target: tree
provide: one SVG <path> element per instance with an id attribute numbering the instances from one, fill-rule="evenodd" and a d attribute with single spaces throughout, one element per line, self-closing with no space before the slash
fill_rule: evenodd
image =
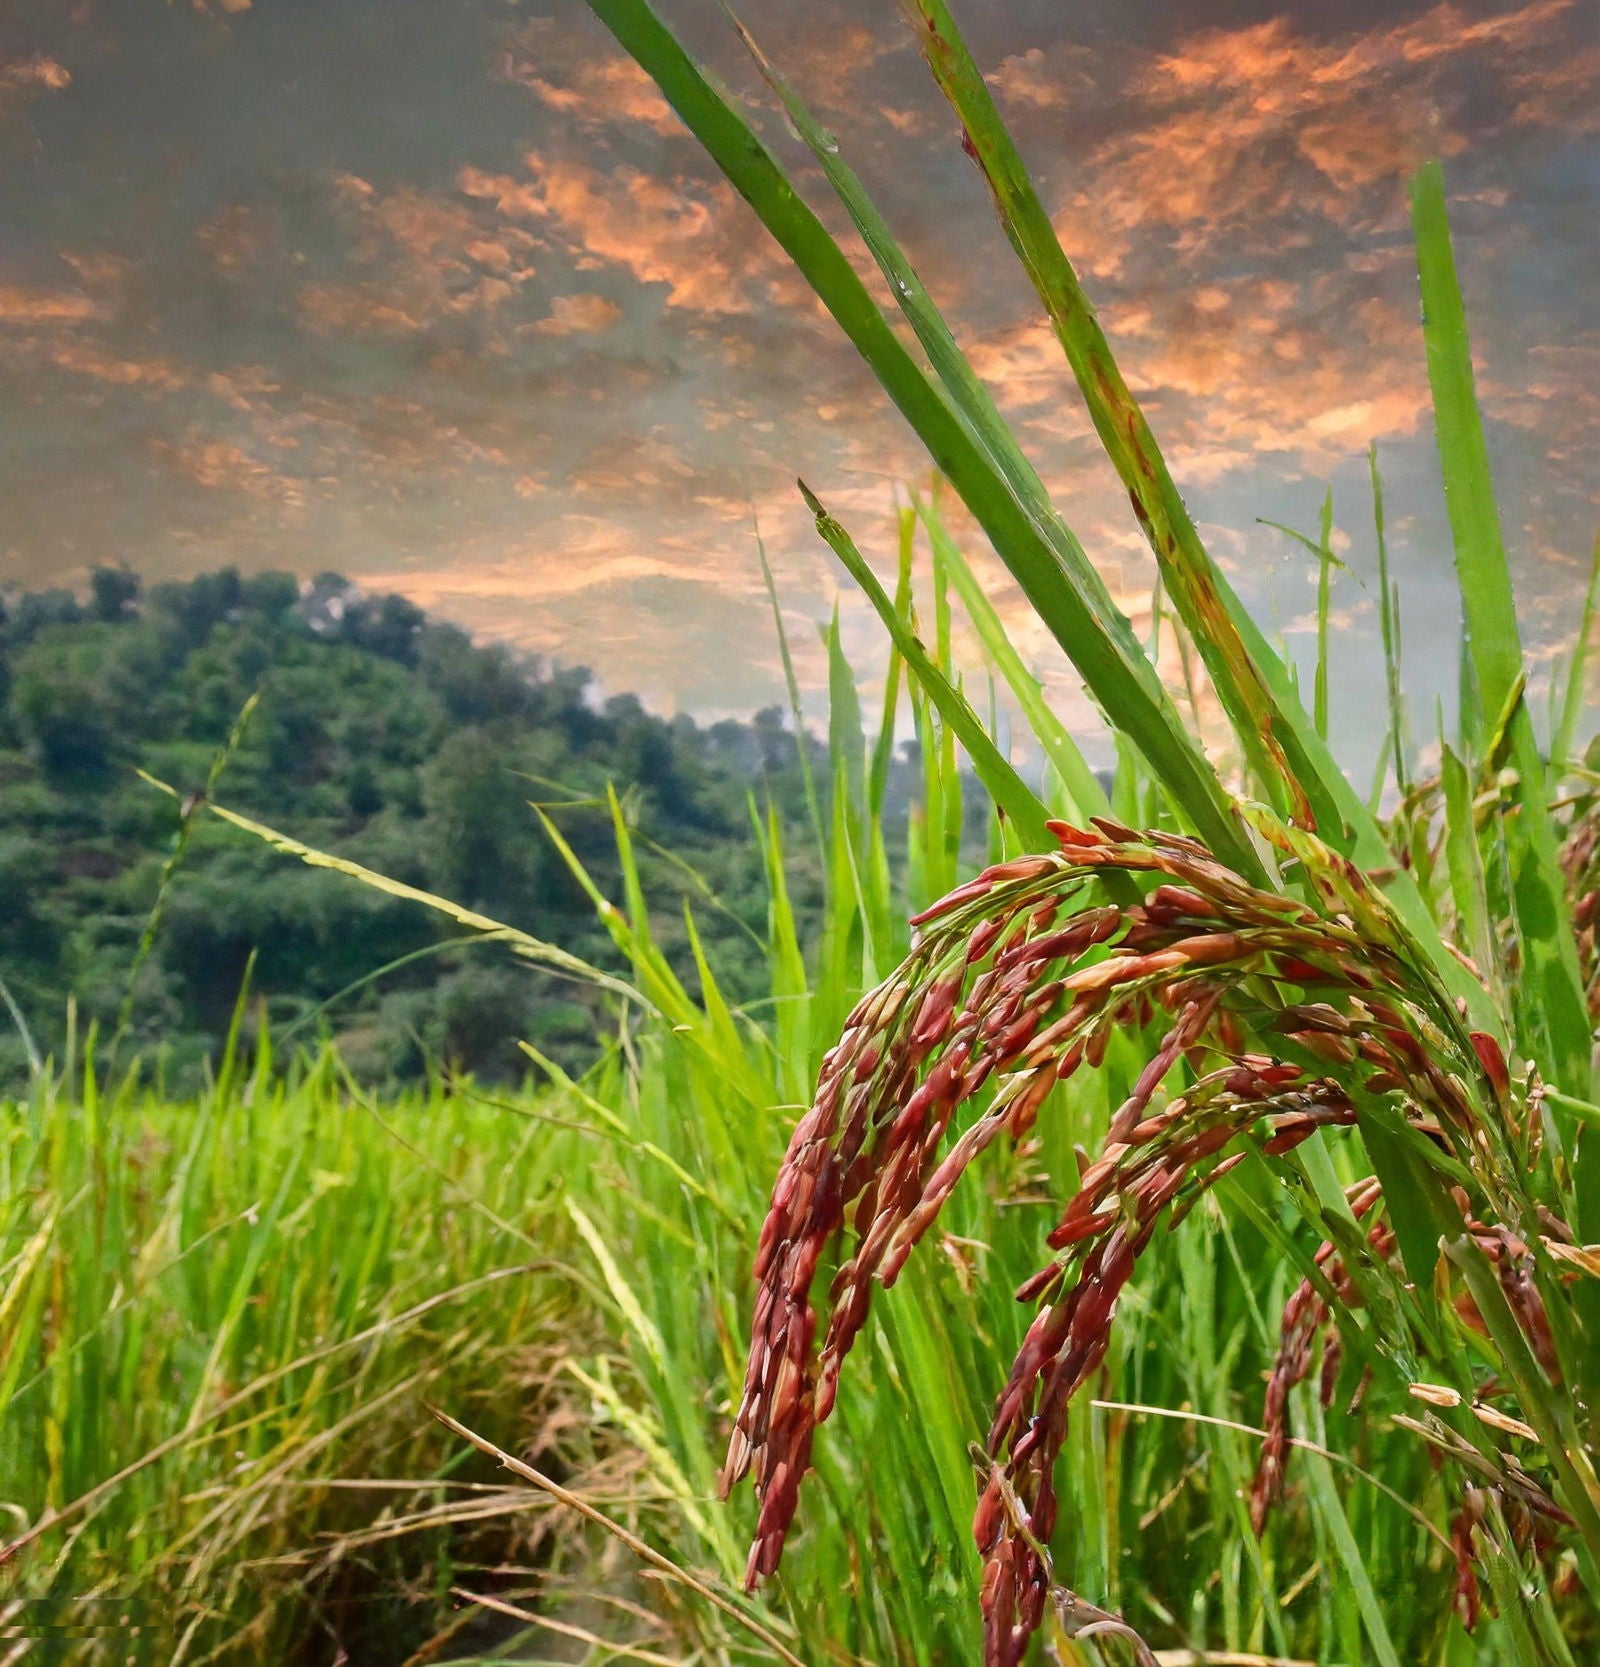
<path id="1" fill-rule="evenodd" d="M 86 603 L 62 590 L 13 597 L 0 620 L 0 966 L 46 1048 L 58 1047 L 68 991 L 85 1019 L 116 1024 L 134 951 L 177 829 L 178 807 L 135 778 L 134 763 L 185 793 L 201 787 L 251 692 L 261 698 L 220 779 L 217 798 L 299 839 L 529 928 L 587 959 L 623 970 L 613 945 L 527 802 L 537 798 L 604 889 L 620 884 L 607 786 L 622 796 L 668 955 L 690 983 L 696 975 L 677 907 L 681 894 L 695 898 L 700 928 L 733 1000 L 757 993 L 759 971 L 750 941 L 723 910 L 702 906 L 706 888 L 754 931 L 763 927 L 760 855 L 749 838 L 744 799 L 758 774 L 778 804 L 803 805 L 792 740 L 774 712 L 766 739 L 737 722 L 702 731 L 686 716 L 665 723 L 628 695 L 601 705 L 593 678 L 582 668 L 557 670 L 424 617 L 403 598 L 364 597 L 342 577 L 222 572 L 144 587 L 128 569 L 104 566 L 89 581 Z M 140 979 L 133 1034 L 197 1068 L 225 1030 L 249 956 L 256 951 L 255 988 L 278 1014 L 301 1013 L 390 962 L 438 944 L 447 928 L 419 905 L 364 895 L 337 876 L 298 867 L 221 824 L 201 816 L 166 896 L 164 923 Z M 600 1015 L 594 996 L 534 979 L 480 951 L 495 977 L 456 978 L 464 963 L 448 953 L 410 961 L 345 999 L 332 1017 L 371 1076 L 421 1069 L 426 1052 L 476 1070 L 516 1071 L 522 1058 L 488 1042 L 530 1036 L 573 1068 L 592 1058 Z M 816 889 L 804 850 L 794 858 L 802 910 Z M 701 885 L 658 848 L 692 864 Z M 0 1074 L 22 1069 L 7 1053 Z"/>
<path id="2" fill-rule="evenodd" d="M 90 579 L 91 598 L 88 610 L 89 618 L 106 623 L 119 621 L 135 611 L 141 587 L 139 577 L 126 567 L 98 566 L 92 571 Z"/>

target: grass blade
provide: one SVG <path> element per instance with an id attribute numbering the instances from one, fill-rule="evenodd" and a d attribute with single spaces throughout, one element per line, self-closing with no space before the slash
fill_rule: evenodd
<path id="1" fill-rule="evenodd" d="M 1286 701 L 1287 684 L 1275 691 L 1264 680 L 1271 653 L 1206 551 L 1146 421 L 1121 372 L 981 73 L 960 36 L 945 0 L 907 0 L 923 52 L 936 80 L 962 123 L 967 142 L 989 185 L 1004 229 L 1041 299 L 1072 368 L 1101 441 L 1128 492 L 1176 609 L 1197 645 L 1263 790 L 1299 821 L 1322 828 L 1335 843 L 1348 815 L 1327 776 L 1332 761 L 1307 749 L 1304 716 Z"/>
<path id="2" fill-rule="evenodd" d="M 825 837 L 810 755 L 808 732 L 805 725 L 798 681 L 771 567 L 758 526 L 756 532 L 757 551 L 779 646 L 792 720 L 795 727 L 796 745 L 806 803 L 819 853 L 825 852 Z"/>
<path id="3" fill-rule="evenodd" d="M 1020 838 L 1033 848 L 1044 848 L 1051 840 L 1047 810 L 998 749 L 963 695 L 952 685 L 897 610 L 843 525 L 831 517 L 803 482 L 799 488 L 816 518 L 818 532 L 866 595 L 891 635 L 911 674 L 927 692 L 943 720 L 967 752 L 979 777 L 997 804 L 1011 820 Z"/>
<path id="4" fill-rule="evenodd" d="M 333 870 L 389 895 L 417 902 L 472 930 L 506 941 L 521 957 L 574 976 L 627 999 L 643 1003 L 645 998 L 632 986 L 571 954 L 526 932 L 463 907 L 437 895 L 391 879 L 350 860 L 311 848 L 253 819 L 209 801 L 202 807 L 210 814 L 255 836 L 274 848 L 311 866 Z M 181 797 L 172 787 L 139 769 L 140 778 L 173 798 Z"/>
<path id="5" fill-rule="evenodd" d="M 1409 738 L 1407 734 L 1401 670 L 1401 639 L 1398 585 L 1390 579 L 1382 481 L 1378 465 L 1376 442 L 1372 442 L 1368 453 L 1378 571 L 1380 632 L 1384 654 L 1387 700 L 1391 732 L 1390 761 L 1394 771 L 1397 793 L 1403 800 L 1409 790 Z"/>
<path id="6" fill-rule="evenodd" d="M 1573 747 L 1586 696 L 1586 677 L 1590 648 L 1590 639 L 1597 603 L 1600 599 L 1600 536 L 1596 536 L 1590 571 L 1577 631 L 1567 666 L 1559 716 L 1553 726 L 1550 753 L 1550 777 L 1552 784 L 1558 782 L 1572 761 Z"/>
<path id="7" fill-rule="evenodd" d="M 1413 213 L 1424 316 L 1424 335 L 1440 457 L 1466 626 L 1467 646 L 1478 698 L 1477 719 L 1506 710 L 1525 671 L 1509 570 L 1500 530 L 1486 441 L 1476 399 L 1465 314 L 1451 246 L 1442 170 L 1436 162 L 1421 169 L 1413 183 Z M 1524 966 L 1518 1015 L 1522 1046 L 1566 1092 L 1585 1097 L 1591 1082 L 1590 1031 L 1570 918 L 1564 899 L 1554 833 L 1547 810 L 1546 775 L 1526 706 L 1519 701 L 1509 720 L 1511 763 L 1518 775 L 1518 814 L 1503 820 L 1512 877 L 1512 907 Z M 1583 1231 L 1600 1231 L 1600 1152 L 1591 1152 L 1584 1182 Z"/>
<path id="8" fill-rule="evenodd" d="M 666 1577 L 693 1592 L 724 1613 L 759 1640 L 779 1660 L 791 1667 L 806 1667 L 805 1663 L 774 1633 L 748 1611 L 666 1557 L 584 1499 L 489 1442 L 436 1407 L 432 1414 L 448 1429 L 518 1475 L 538 1486 L 564 1506 L 598 1525 Z"/>
<path id="9" fill-rule="evenodd" d="M 881 823 L 893 760 L 903 664 L 898 648 L 891 643 L 878 735 L 872 751 L 869 773 L 868 811 L 873 821 Z M 897 573 L 894 607 L 898 618 L 907 619 L 910 614 L 916 516 L 912 509 L 903 506 L 898 512 Z"/>
<path id="10" fill-rule="evenodd" d="M 997 611 L 982 590 L 961 551 L 933 507 L 916 498 L 916 512 L 928 532 L 937 562 L 948 572 L 987 653 L 1014 694 L 1034 734 L 1073 802 L 1074 813 L 1081 819 L 1109 813 L 1109 804 L 1099 781 L 1067 729 L 1046 701 L 1039 680 L 1028 670 L 1011 641 Z"/>
<path id="11" fill-rule="evenodd" d="M 799 268 L 952 483 L 1104 709 L 1125 730 L 1203 839 L 1236 869 L 1259 882 L 1266 874 L 1217 775 L 1186 731 L 1142 654 L 1130 653 L 1038 524 L 941 391 L 909 354 L 844 254 L 745 121 L 696 66 L 645 0 L 590 0 L 591 8 L 647 73 Z"/>

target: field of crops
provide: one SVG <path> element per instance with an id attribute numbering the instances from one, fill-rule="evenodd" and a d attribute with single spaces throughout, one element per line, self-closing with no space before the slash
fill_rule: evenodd
<path id="1" fill-rule="evenodd" d="M 0 1656 L 163 1661 L 1021 1662 L 1577 1666 L 1600 1650 L 1595 1419 L 1600 1413 L 1600 1160 L 1591 1061 L 1600 782 L 1579 751 L 1589 617 L 1536 714 L 1522 663 L 1437 168 L 1413 189 L 1426 351 L 1467 634 L 1457 726 L 1424 755 L 1404 704 L 1376 459 L 1369 517 L 1348 556 L 1378 595 L 1389 670 L 1383 769 L 1358 791 L 1329 751 L 1331 528 L 1305 538 L 1322 580 L 1311 700 L 1208 555 L 942 0 L 914 0 L 926 48 L 1160 567 L 1155 630 L 1180 637 L 1192 676 L 1172 692 L 1067 528 L 853 173 L 770 65 L 770 83 L 880 267 L 920 357 L 731 106 L 637 0 L 593 1 L 796 262 L 927 446 L 947 487 L 908 495 L 887 584 L 815 497 L 818 531 L 877 609 L 894 650 L 871 736 L 834 628 L 829 779 L 811 783 L 809 826 L 750 811 L 769 880 L 768 995 L 733 1009 L 707 956 L 686 986 L 664 958 L 617 800 L 621 893 L 605 897 L 567 852 L 631 970 L 624 979 L 561 963 L 606 990 L 615 1031 L 581 1082 L 533 1054 L 527 1090 L 499 1096 L 458 1080 L 378 1103 L 326 1052 L 276 1060 L 264 1029 L 187 1102 L 84 1037 L 0 1114 L 0 1499 L 6 1510 Z M 1049 709 L 940 513 L 948 489 L 982 528 L 1106 715 L 1119 762 L 1107 785 Z M 785 852 L 814 842 L 828 883 L 821 944 L 804 954 L 785 892 Z M 1038 780 L 1017 773 L 976 690 L 986 669 L 1048 762 Z M 905 826 L 884 817 L 888 758 L 907 725 L 921 742 L 923 790 Z M 536 937 L 457 911 L 460 924 L 537 963 L 560 958 Z M 212 810 L 302 859 L 384 883 L 227 812 Z M 951 618 L 962 608 L 988 666 L 955 664 Z M 984 797 L 988 851 L 962 839 L 972 795 Z M 1202 710 L 1230 732 L 1225 750 L 1199 744 Z"/>

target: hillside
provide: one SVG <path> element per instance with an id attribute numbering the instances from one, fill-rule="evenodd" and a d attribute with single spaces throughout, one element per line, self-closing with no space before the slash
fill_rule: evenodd
<path id="1" fill-rule="evenodd" d="M 640 840 L 665 938 L 687 968 L 680 895 L 696 897 L 696 920 L 736 989 L 759 961 L 765 908 L 748 812 L 752 794 L 799 827 L 805 802 L 794 737 L 774 707 L 746 723 L 659 719 L 626 694 L 602 700 L 586 671 L 550 669 L 430 620 L 399 596 L 368 597 L 334 574 L 304 585 L 289 574 L 224 571 L 144 589 L 126 569 L 100 568 L 85 599 L 60 591 L 11 596 L 0 610 L 0 974 L 42 1050 L 60 1049 L 71 991 L 81 1027 L 113 1028 L 178 823 L 176 805 L 134 775 L 135 764 L 187 792 L 199 787 L 252 690 L 260 700 L 215 796 L 302 839 L 530 930 L 594 961 L 610 961 L 610 945 L 528 804 L 544 805 L 583 860 L 602 876 L 616 870 L 605 788 L 615 783 Z M 209 818 L 200 818 L 169 892 L 156 946 L 139 979 L 125 1048 L 160 1055 L 172 1080 L 192 1078 L 225 1031 L 253 950 L 255 987 L 277 1031 L 305 1038 L 326 1022 L 363 1075 L 378 1081 L 415 1076 L 430 1059 L 502 1078 L 517 1071 L 514 1037 L 528 1037 L 569 1060 L 584 1058 L 595 1031 L 586 993 L 477 948 L 452 948 L 452 933 L 425 909 L 297 865 Z M 20 1029 L 0 1014 L 0 1081 L 13 1084 L 26 1064 Z M 317 1007 L 358 980 L 408 955 L 415 958 L 316 1014 Z M 814 877 L 796 840 L 798 905 L 809 911 Z"/>

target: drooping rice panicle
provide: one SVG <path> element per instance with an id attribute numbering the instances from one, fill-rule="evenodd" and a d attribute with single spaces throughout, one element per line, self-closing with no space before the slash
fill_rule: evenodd
<path id="1" fill-rule="evenodd" d="M 1353 865 L 1297 842 L 1327 913 L 1250 885 L 1190 839 L 1099 822 L 1089 831 L 1052 823 L 1061 850 L 995 865 L 917 917 L 919 936 L 906 962 L 853 1011 L 788 1148 L 756 1258 L 758 1294 L 746 1382 L 722 1479 L 724 1490 L 752 1470 L 762 1505 L 746 1574 L 753 1586 L 778 1566 L 817 1428 L 833 1411 L 842 1365 L 866 1319 L 873 1284 L 891 1285 L 968 1166 L 994 1139 L 1026 1135 L 1059 1082 L 1099 1063 L 1115 1030 L 1149 1037 L 1149 1056 L 1048 1239 L 1057 1255 L 1017 1292 L 1039 1308 L 998 1401 L 986 1444 L 995 1466 L 978 1504 L 973 1533 L 985 1560 L 986 1659 L 1000 1667 L 1018 1662 L 1051 1597 L 1043 1550 L 1057 1523 L 1054 1473 L 1071 1403 L 1104 1359 L 1118 1298 L 1154 1233 L 1247 1157 L 1250 1144 L 1270 1159 L 1286 1156 L 1320 1129 L 1361 1124 L 1366 1107 L 1388 1106 L 1451 1177 L 1454 1221 L 1490 1258 L 1530 1346 L 1549 1370 L 1559 1370 L 1525 1235 L 1535 1229 L 1484 1108 L 1510 1086 L 1498 1043 L 1466 1027 L 1407 949 L 1393 918 Z M 1312 1336 L 1328 1322 L 1328 1305 L 1309 1283 L 1291 1299 L 1267 1407 L 1269 1438 L 1252 1505 L 1258 1523 L 1282 1483 L 1287 1392 L 1309 1370 Z M 1373 1267 L 1387 1266 L 1397 1247 L 1377 1178 L 1349 1195 L 1351 1219 L 1373 1216 L 1365 1251 Z M 1328 1243 L 1317 1264 L 1350 1306 L 1362 1300 L 1358 1269 Z M 1103 902 L 1106 873 L 1137 877 L 1144 888 L 1135 904 Z M 843 1247 L 823 1305 L 811 1289 L 835 1242 Z M 1180 1067 L 1190 1081 L 1162 1105 L 1157 1100 Z"/>

